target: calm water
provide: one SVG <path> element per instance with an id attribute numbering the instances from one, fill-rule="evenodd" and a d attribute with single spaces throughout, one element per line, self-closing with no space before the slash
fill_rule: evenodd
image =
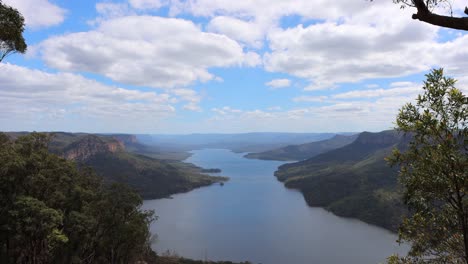
<path id="1" fill-rule="evenodd" d="M 282 162 L 244 159 L 242 154 L 238 154 L 225 150 L 208 149 L 196 151 L 187 161 L 205 168 L 221 168 L 223 175 L 230 177 L 230 181 L 223 186 L 215 185 L 198 189 L 184 194 L 173 195 L 173 199 L 147 200 L 144 204 L 144 209 L 154 209 L 159 218 L 150 229 L 159 236 L 152 247 L 159 252 L 169 250 L 177 252 L 181 256 L 197 259 L 223 260 L 240 261 L 248 260 L 254 263 L 272 264 L 351 263 L 362 264 L 384 262 L 386 257 L 396 252 L 407 252 L 394 242 L 397 237 L 386 230 L 355 220 L 338 217 L 320 208 L 312 208 L 307 206 L 301 194 L 294 190 L 287 190 L 272 174 Z"/>

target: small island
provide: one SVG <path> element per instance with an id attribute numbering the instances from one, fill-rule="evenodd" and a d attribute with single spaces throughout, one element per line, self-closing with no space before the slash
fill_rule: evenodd
<path id="1" fill-rule="evenodd" d="M 201 169 L 201 172 L 204 173 L 221 173 L 221 169 L 217 168 L 211 168 L 209 169 Z"/>

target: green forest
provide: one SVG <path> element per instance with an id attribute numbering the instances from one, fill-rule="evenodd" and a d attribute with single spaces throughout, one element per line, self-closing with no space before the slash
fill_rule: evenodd
<path id="1" fill-rule="evenodd" d="M 324 208 L 337 216 L 354 218 L 386 229 L 408 248 L 406 255 L 391 254 L 386 260 L 389 264 L 423 264 L 468 263 L 468 98 L 444 69 L 445 58 L 434 51 L 448 51 L 463 41 L 464 34 L 455 31 L 468 31 L 468 6 L 463 9 L 453 1 L 429 0 L 394 0 L 388 5 L 413 10 L 411 17 L 416 23 L 430 26 L 418 36 L 413 29 L 423 29 L 410 24 L 408 29 L 392 20 L 364 22 L 353 13 L 340 17 L 341 7 L 328 14 L 332 17 L 305 14 L 295 6 L 286 4 L 274 12 L 257 17 L 239 7 L 230 13 L 225 8 L 187 11 L 200 2 L 158 1 L 130 1 L 126 3 L 94 3 L 97 17 L 87 21 L 88 33 L 80 27 L 50 38 L 59 31 L 49 30 L 27 56 L 4 63 L 13 53 L 25 54 L 28 50 L 27 39 L 23 35 L 31 18 L 0 0 L 0 71 L 27 72 L 45 82 L 38 84 L 24 76 L 2 75 L 1 104 L 12 102 L 10 112 L 0 115 L 19 120 L 15 129 L 53 119 L 62 125 L 71 124 L 83 114 L 87 129 L 101 131 L 122 126 L 121 115 L 131 127 L 138 118 L 153 121 L 162 127 L 180 130 L 219 127 L 231 122 L 233 131 L 250 131 L 242 134 L 221 134 L 160 135 L 140 134 L 149 144 L 139 142 L 136 135 L 103 133 L 33 132 L 0 132 L 0 263 L 11 264 L 94 264 L 203 264 L 236 264 L 229 261 L 194 260 L 180 256 L 175 252 L 156 252 L 158 212 L 143 209 L 143 200 L 169 198 L 175 194 L 218 183 L 218 191 L 229 189 L 225 184 L 230 178 L 219 175 L 225 171 L 215 167 L 203 168 L 181 161 L 193 155 L 189 151 L 211 148 L 228 149 L 250 159 L 282 161 L 274 176 L 286 187 L 300 191 L 307 206 Z M 246 73 L 255 82 L 260 82 L 274 100 L 270 105 L 256 100 L 264 96 L 259 93 L 239 106 L 204 105 L 211 115 L 204 115 L 201 105 L 202 99 L 217 100 L 208 82 L 236 79 L 239 72 Z M 295 131 L 305 128 L 301 123 L 340 122 L 365 130 L 346 119 L 377 124 L 380 132 L 304 133 L 252 132 L 250 127 L 283 121 Z M 180 36 L 169 30 L 160 36 L 150 30 L 135 33 L 136 43 L 126 38 L 129 32 L 117 33 L 126 24 L 118 19 L 133 21 L 141 20 L 185 31 Z M 450 56 L 463 63 L 445 67 L 466 85 L 467 78 L 461 75 L 467 55 L 456 49 Z M 432 48 L 420 43 L 423 56 L 408 59 L 407 65 L 396 63 L 419 49 L 403 50 L 416 39 L 434 43 Z M 392 127 L 382 128 L 383 121 L 372 112 L 396 114 L 396 100 L 400 106 Z M 52 85 L 49 95 L 59 98 L 54 101 L 41 94 L 38 105 L 27 108 L 36 91 Z M 77 90 L 57 94 L 58 79 L 80 91 L 88 88 L 89 104 Z M 67 10 L 44 1 L 61 20 L 48 26 L 57 26 L 64 21 Z M 291 96 L 287 111 L 277 104 L 283 91 Z M 92 123 L 100 115 L 108 118 L 114 126 Z M 49 111 L 63 96 L 70 99 L 62 108 Z M 235 74 L 222 75 L 224 68 L 235 66 L 239 68 Z M 150 16 L 163 6 L 168 17 Z M 105 48 L 123 39 L 114 54 Z M 348 128 L 335 125 L 317 126 L 319 130 Z M 369 13 L 361 12 L 363 20 L 376 16 L 374 7 Z M 43 26 L 26 30 L 30 39 L 40 39 L 33 31 Z M 290 90 L 298 88 L 312 93 L 300 96 Z M 89 53 L 101 40 L 105 44 L 98 48 L 102 53 Z M 264 67 L 262 78 L 252 77 L 260 67 Z M 250 84 L 239 82 L 232 86 L 250 89 Z M 382 34 L 377 29 L 382 23 L 390 32 Z M 362 34 L 342 39 L 350 30 Z M 426 73 L 420 88 L 414 80 Z M 141 55 L 143 64 L 133 63 L 132 58 Z M 331 43 L 322 43 L 313 33 L 328 39 Z M 152 56 L 166 57 L 158 65 Z M 228 103 L 233 99 L 245 98 L 229 94 Z M 113 63 L 117 53 L 125 59 Z M 405 95 L 418 94 L 404 103 Z M 50 60 L 51 49 L 59 55 Z M 90 37 L 97 37 L 95 43 L 86 42 Z M 59 121 L 65 117 L 72 118 L 69 123 Z M 346 86 L 343 93 L 331 92 Z M 84 16 L 79 19 L 83 24 L 90 17 Z M 256 32 L 242 33 L 256 26 Z M 267 220 L 259 218 L 257 223 L 266 224 Z M 162 88 L 156 94 L 149 88 Z M 38 65 L 43 66 L 42 70 L 30 68 Z M 158 41 L 171 44 L 160 47 Z M 113 19 L 120 23 L 105 24 Z M 133 110 L 139 115 L 126 115 Z M 15 88 L 26 90 L 17 94 Z M 89 123 L 100 127 L 90 129 Z M 68 53 L 63 51 L 71 43 Z M 198 20 L 200 13 L 207 16 Z M 369 35 L 370 41 L 361 39 Z"/>

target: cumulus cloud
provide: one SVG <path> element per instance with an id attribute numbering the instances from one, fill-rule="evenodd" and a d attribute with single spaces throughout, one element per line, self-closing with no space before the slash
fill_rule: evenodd
<path id="1" fill-rule="evenodd" d="M 383 89 L 358 90 L 332 95 L 332 97 L 336 99 L 369 98 L 381 97 L 402 96 L 407 96 L 410 98 L 412 98 L 422 91 L 422 85 L 415 85 L 409 82 L 409 85 L 405 87 L 397 86 L 397 88 Z M 401 85 L 403 84 L 398 84 Z"/>
<path id="2" fill-rule="evenodd" d="M 422 92 L 421 84 L 410 82 L 393 82 L 384 88 L 357 90 L 332 94 L 325 96 L 301 96 L 293 98 L 293 102 L 301 102 L 308 106 L 300 107 L 295 107 L 288 109 L 276 108 L 256 109 L 252 110 L 246 109 L 237 109 L 228 106 L 211 109 L 214 115 L 209 119 L 205 121 L 206 128 L 214 128 L 214 126 L 245 129 L 269 131 L 289 131 L 303 132 L 308 131 L 330 132 L 349 131 L 377 131 L 393 128 L 395 118 L 400 108 L 407 102 L 414 102 L 418 94 Z M 233 108 L 237 113 L 232 113 Z"/>
<path id="3" fill-rule="evenodd" d="M 207 29 L 226 35 L 250 46 L 259 47 L 258 41 L 266 38 L 270 51 L 263 56 L 265 70 L 286 73 L 311 81 L 304 90 L 320 90 L 338 87 L 342 83 L 358 82 L 367 79 L 378 78 L 399 77 L 422 72 L 438 65 L 448 68 L 466 69 L 466 60 L 462 60 L 468 53 L 462 43 L 467 41 L 461 33 L 455 41 L 441 43 L 439 36 L 440 28 L 410 19 L 414 10 L 410 8 L 403 10 L 390 1 L 353 1 L 341 0 L 333 2 L 322 0 L 312 2 L 305 0 L 285 0 L 271 1 L 263 0 L 241 1 L 219 0 L 189 0 L 165 2 L 176 14 L 184 13 L 212 18 Z M 288 25 L 288 28 L 281 28 L 281 18 L 296 15 L 306 24 L 313 19 L 314 23 L 307 25 Z M 464 7 L 461 3 L 453 6 L 455 12 L 462 11 Z"/>
<path id="4" fill-rule="evenodd" d="M 135 129 L 147 126 L 150 120 L 154 121 L 173 114 L 175 109 L 170 103 L 172 99 L 168 94 L 125 89 L 118 87 L 105 85 L 96 81 L 85 78 L 79 75 L 68 73 L 48 73 L 43 71 L 30 69 L 9 64 L 2 64 L 0 74 L 0 112 L 4 114 L 0 118 L 2 124 L 13 124 L 17 122 L 29 122 L 34 123 L 46 119 L 52 126 L 58 129 L 68 129 L 64 123 L 56 119 L 66 117 L 66 122 L 71 122 L 78 117 L 82 120 L 99 120 L 96 126 L 112 121 L 121 120 L 112 124 L 122 130 L 121 123 L 130 124 L 137 122 Z M 57 122 L 63 125 L 57 128 Z"/>
<path id="5" fill-rule="evenodd" d="M 272 51 L 264 55 L 264 67 L 269 71 L 286 73 L 309 80 L 311 84 L 304 90 L 316 90 L 336 88 L 339 84 L 357 82 L 368 79 L 378 78 L 399 77 L 427 71 L 432 67 L 439 65 L 445 67 L 455 73 L 467 73 L 468 65 L 468 51 L 463 47 L 468 39 L 467 35 L 458 36 L 454 40 L 442 42 L 438 39 L 439 28 L 410 19 L 411 10 L 399 10 L 397 6 L 389 2 L 369 6 L 351 15 L 349 12 L 344 12 L 342 20 L 328 20 L 322 23 L 317 23 L 306 26 L 300 25 L 286 29 L 278 29 L 271 31 L 268 37 Z M 385 15 L 381 14 L 385 9 Z"/>
<path id="6" fill-rule="evenodd" d="M 341 17 L 344 12 L 355 12 L 361 9 L 369 6 L 369 4 L 363 1 L 356 1 L 340 0 L 332 2 L 324 0 L 317 0 L 312 3 L 307 0 L 277 0 L 273 1 L 267 0 L 236 1 L 228 0 L 187 0 L 185 1 L 172 1 L 170 6 L 173 10 L 173 14 L 184 13 L 189 13 L 196 16 L 212 17 L 218 15 L 230 16 L 244 19 L 253 18 L 258 22 L 271 23 L 278 22 L 283 16 L 294 15 L 298 15 L 305 18 L 322 19 L 335 19 Z"/>
<path id="7" fill-rule="evenodd" d="M 264 30 L 261 25 L 255 23 L 251 21 L 246 21 L 232 17 L 222 16 L 217 16 L 210 21 L 207 26 L 207 30 L 211 32 L 223 34 L 235 40 L 253 47 L 258 48 L 262 48 L 264 41 Z"/>
<path id="8" fill-rule="evenodd" d="M 294 100 L 292 101 L 297 102 L 323 102 L 328 99 L 328 96 L 299 96 L 292 99 Z"/>
<path id="9" fill-rule="evenodd" d="M 219 109 L 214 109 L 214 115 L 205 121 L 203 127 L 209 131 L 213 129 L 224 132 L 267 131 L 280 131 L 302 132 L 306 131 L 325 132 L 361 131 L 365 130 L 370 131 L 379 131 L 383 129 L 389 129 L 393 127 L 392 123 L 402 103 L 408 101 L 408 97 L 400 97 L 396 96 L 379 98 L 374 101 L 367 101 L 331 102 L 326 105 L 314 106 L 285 110 L 269 109 L 240 110 L 235 114 Z"/>
<path id="10" fill-rule="evenodd" d="M 67 34 L 50 38 L 39 44 L 39 49 L 43 59 L 50 67 L 65 71 L 81 71 L 101 74 L 115 81 L 127 84 L 160 88 L 172 88 L 178 86 L 185 86 L 197 81 L 205 82 L 217 78 L 207 70 L 212 67 L 253 66 L 257 65 L 260 61 L 258 54 L 251 52 L 244 52 L 242 47 L 235 41 L 223 35 L 203 32 L 194 22 L 181 19 L 150 16 L 127 16 L 103 21 L 96 30 L 85 32 Z"/>
<path id="11" fill-rule="evenodd" d="M 275 72 L 285 72 L 311 81 L 312 85 L 308 86 L 305 90 L 314 90 L 334 87 L 340 83 L 355 82 L 372 78 L 394 77 L 417 73 L 428 69 L 433 61 L 429 51 L 431 45 L 435 43 L 435 30 L 424 25 L 412 23 L 401 23 L 396 16 L 396 25 L 389 26 L 383 21 L 373 26 L 356 22 L 343 23 L 329 22 L 315 24 L 305 27 L 301 25 L 284 30 L 279 29 L 269 35 L 271 51 L 264 56 L 265 69 Z M 386 9 L 387 13 L 393 13 Z"/>
<path id="12" fill-rule="evenodd" d="M 168 4 L 169 1 L 161 0 L 129 0 L 130 5 L 135 8 L 140 9 L 158 9 Z"/>
<path id="13" fill-rule="evenodd" d="M 47 0 L 2 0 L 5 4 L 13 7 L 18 9 L 25 18 L 25 22 L 26 26 L 35 29 L 48 27 L 60 24 L 64 21 L 66 12 L 66 10 L 56 5 L 51 3 Z"/>
<path id="14" fill-rule="evenodd" d="M 271 81 L 264 84 L 274 89 L 284 88 L 292 86 L 291 85 L 291 80 L 287 79 L 275 79 Z"/>
<path id="15" fill-rule="evenodd" d="M 181 100 L 186 102 L 186 103 L 183 108 L 187 110 L 194 111 L 201 111 L 201 107 L 199 106 L 199 102 L 200 104 L 202 98 L 201 97 L 196 91 L 189 89 L 184 89 L 178 88 L 180 89 L 174 89 L 170 90 L 171 93 L 179 97 L 180 99 Z"/>
<path id="16" fill-rule="evenodd" d="M 120 17 L 128 15 L 133 13 L 128 4 L 124 3 L 102 2 L 98 2 L 100 3 L 96 3 L 95 7 L 98 14 L 100 15 L 96 22 L 97 23 L 101 22 L 105 19 Z"/>

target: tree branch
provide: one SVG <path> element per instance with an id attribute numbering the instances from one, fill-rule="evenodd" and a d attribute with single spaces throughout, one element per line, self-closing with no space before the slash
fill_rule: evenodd
<path id="1" fill-rule="evenodd" d="M 468 17 L 455 17 L 438 15 L 431 12 L 426 5 L 423 0 L 413 0 L 414 5 L 417 9 L 417 13 L 412 15 L 412 18 L 434 25 L 449 28 L 461 30 L 468 30 Z M 468 8 L 465 8 L 465 13 L 468 14 Z"/>

